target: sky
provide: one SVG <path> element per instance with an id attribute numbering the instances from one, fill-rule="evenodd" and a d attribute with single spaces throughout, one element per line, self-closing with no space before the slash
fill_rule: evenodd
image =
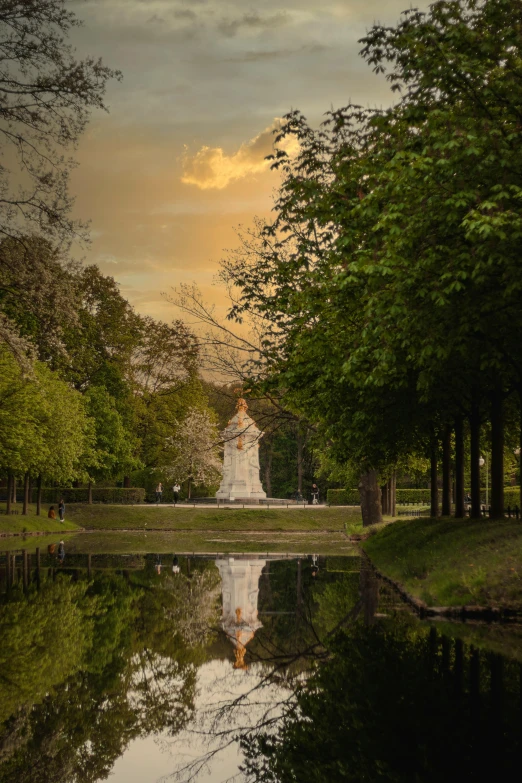
<path id="1" fill-rule="evenodd" d="M 376 76 L 359 55 L 359 40 L 376 21 L 394 25 L 409 0 L 264 0 L 256 5 L 240 0 L 68 0 L 68 5 L 85 23 L 71 36 L 79 56 L 95 55 L 123 73 L 123 81 L 110 83 L 106 97 L 110 113 L 95 112 L 76 154 L 79 165 L 72 178 L 76 217 L 90 220 L 92 242 L 83 257 L 117 280 L 123 294 L 139 312 L 170 322 L 177 314 L 163 296 L 181 283 L 197 283 L 206 299 L 225 313 L 225 292 L 213 284 L 221 257 L 237 245 L 236 229 L 270 213 L 278 176 L 263 158 L 272 151 L 272 128 L 290 109 L 299 109 L 316 127 L 330 108 L 344 106 L 350 101 L 366 106 L 388 106 L 393 99 L 384 76 Z"/>

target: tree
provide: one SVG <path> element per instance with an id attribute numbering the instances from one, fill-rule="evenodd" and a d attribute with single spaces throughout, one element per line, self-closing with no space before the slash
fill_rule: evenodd
<path id="1" fill-rule="evenodd" d="M 58 242 L 70 241 L 81 227 L 71 219 L 70 212 L 73 201 L 68 191 L 68 177 L 74 162 L 63 154 L 75 146 L 88 121 L 92 109 L 105 109 L 103 98 L 107 81 L 121 76 L 91 56 L 78 62 L 67 39 L 71 29 L 80 23 L 73 13 L 66 9 L 66 0 L 0 0 L 0 21 L 3 30 L 0 45 L 0 143 L 4 161 L 0 169 L 0 230 L 4 236 L 19 237 L 31 226 Z"/>
<path id="2" fill-rule="evenodd" d="M 4 238 L 0 243 L 0 340 L 5 343 L 23 366 L 28 367 L 31 353 L 44 361 L 52 361 L 55 366 L 59 357 L 63 362 L 65 329 L 70 329 L 77 325 L 76 309 L 78 304 L 74 278 L 75 266 L 67 263 L 60 252 L 46 239 L 35 235 Z"/>
<path id="3" fill-rule="evenodd" d="M 221 474 L 222 462 L 218 454 L 218 445 L 219 437 L 214 419 L 210 411 L 204 409 L 190 408 L 182 422 L 178 425 L 174 435 L 169 438 L 167 443 L 170 453 L 170 458 L 164 469 L 165 474 L 172 480 L 180 482 L 187 481 L 187 494 L 190 499 L 192 486 L 205 485 L 210 485 L 217 482 Z"/>
<path id="4" fill-rule="evenodd" d="M 134 455 L 134 445 L 132 436 L 126 429 L 118 412 L 115 401 L 108 392 L 106 388 L 93 386 L 87 390 L 84 396 L 88 414 L 93 421 L 94 429 L 94 437 L 92 442 L 83 457 L 83 466 L 88 475 L 89 495 L 89 503 L 92 503 L 92 481 L 112 478 L 137 466 L 139 462 Z"/>
<path id="5" fill-rule="evenodd" d="M 81 395 L 71 388 L 46 366 L 38 362 L 34 364 L 32 376 L 25 375 L 11 353 L 5 348 L 0 348 L 0 470 L 8 475 L 10 487 L 13 475 L 39 476 L 44 475 L 55 481 L 72 481 L 80 472 L 80 459 L 91 443 L 91 430 Z M 6 509 L 9 514 L 9 501 Z"/>

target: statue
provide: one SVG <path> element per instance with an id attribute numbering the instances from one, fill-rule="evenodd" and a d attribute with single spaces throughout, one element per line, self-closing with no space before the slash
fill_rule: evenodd
<path id="1" fill-rule="evenodd" d="M 223 478 L 215 498 L 225 500 L 258 500 L 267 498 L 262 487 L 259 476 L 259 441 L 263 434 L 247 413 L 248 406 L 244 398 L 239 398 L 236 407 L 236 412 L 221 435 L 224 440 L 224 451 Z"/>

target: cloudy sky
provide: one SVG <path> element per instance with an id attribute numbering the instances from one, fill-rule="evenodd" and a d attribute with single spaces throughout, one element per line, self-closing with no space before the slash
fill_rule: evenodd
<path id="1" fill-rule="evenodd" d="M 236 242 L 234 227 L 250 224 L 254 215 L 267 216 L 278 176 L 269 170 L 264 158 L 271 151 L 273 123 L 292 108 L 299 108 L 312 123 L 319 124 L 325 111 L 352 101 L 365 105 L 389 105 L 392 96 L 383 77 L 374 75 L 358 55 L 361 46 L 357 43 L 374 21 L 394 24 L 409 0 L 264 0 L 256 5 L 242 0 L 68 0 L 85 25 L 73 34 L 78 53 L 102 56 L 107 64 L 123 71 L 123 82 L 111 84 L 107 97 L 111 114 L 94 116 L 77 154 L 80 165 L 73 177 L 77 216 L 91 220 L 93 242 L 86 259 L 120 282 L 122 292 L 140 311 L 169 321 L 175 314 L 161 294 L 181 282 L 197 282 L 208 300 L 224 305 L 223 293 L 211 285 L 220 259 Z"/>

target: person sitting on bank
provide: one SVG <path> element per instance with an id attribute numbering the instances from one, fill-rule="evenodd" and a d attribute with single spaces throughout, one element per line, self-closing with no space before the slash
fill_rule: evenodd
<path id="1" fill-rule="evenodd" d="M 51 519 L 55 520 L 56 519 L 56 515 L 54 506 L 51 506 L 48 513 L 48 518 Z"/>

